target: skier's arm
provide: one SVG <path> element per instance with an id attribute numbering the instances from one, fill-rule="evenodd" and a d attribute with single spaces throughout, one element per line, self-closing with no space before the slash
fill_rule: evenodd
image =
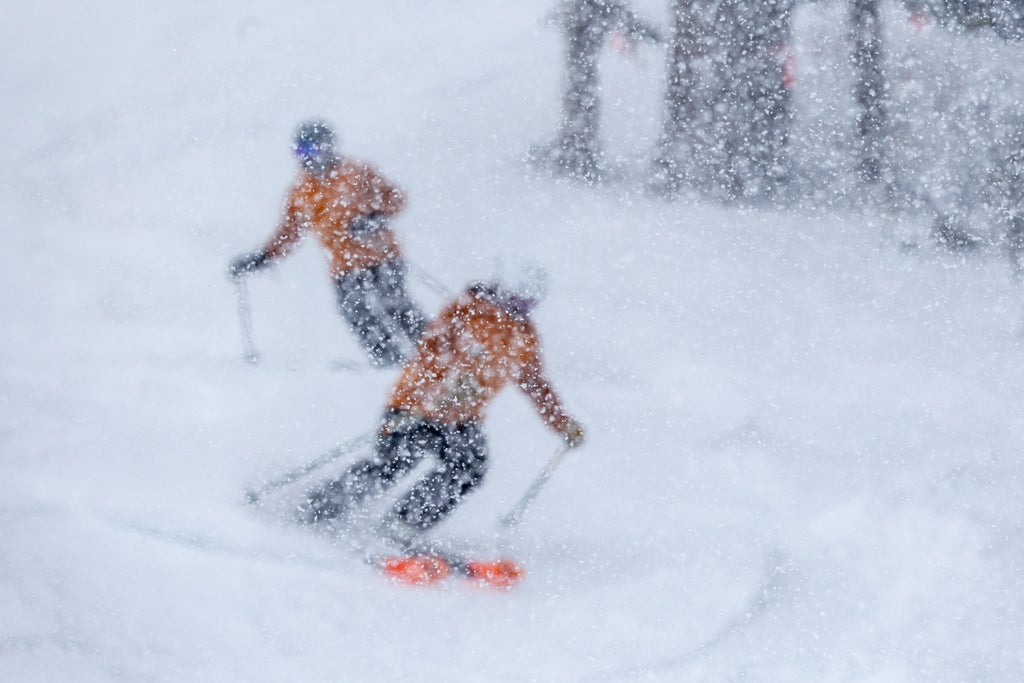
<path id="1" fill-rule="evenodd" d="M 290 195 L 285 212 L 276 230 L 261 249 L 235 257 L 229 267 L 229 275 L 236 280 L 272 265 L 274 261 L 281 259 L 289 253 L 294 245 L 302 238 L 305 222 L 300 204 L 300 188 L 294 187 Z"/>
<path id="2" fill-rule="evenodd" d="M 560 399 L 544 373 L 539 356 L 535 356 L 531 362 L 524 366 L 518 378 L 518 384 L 530 399 L 542 420 L 562 437 L 571 448 L 578 446 L 583 441 L 584 433 L 582 425 L 565 411 Z"/>
<path id="3" fill-rule="evenodd" d="M 263 252 L 269 261 L 276 261 L 287 256 L 302 237 L 304 221 L 300 212 L 296 207 L 289 206 L 276 231 L 268 240 L 263 248 Z"/>

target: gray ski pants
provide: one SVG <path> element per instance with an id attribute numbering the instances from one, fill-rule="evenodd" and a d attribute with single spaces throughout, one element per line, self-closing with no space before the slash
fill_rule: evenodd
<path id="1" fill-rule="evenodd" d="M 401 261 L 392 261 L 375 267 L 359 269 L 338 277 L 335 281 L 337 298 L 340 311 L 367 354 L 372 365 L 383 367 L 398 364 L 408 355 L 420 336 L 427 322 L 424 313 L 410 298 L 406 290 L 405 267 Z"/>
<path id="2" fill-rule="evenodd" d="M 487 470 L 488 458 L 486 438 L 479 426 L 473 423 L 450 426 L 427 420 L 410 419 L 399 429 L 378 438 L 374 454 L 350 467 L 341 477 L 310 497 L 307 514 L 310 523 L 343 515 L 368 497 L 382 494 L 391 488 L 427 456 L 435 459 L 435 466 L 393 505 L 388 517 L 419 532 L 430 529 L 451 514 L 468 494 L 480 484 Z"/>

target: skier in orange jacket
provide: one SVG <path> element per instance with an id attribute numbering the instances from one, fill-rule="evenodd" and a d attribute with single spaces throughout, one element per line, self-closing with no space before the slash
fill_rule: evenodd
<path id="1" fill-rule="evenodd" d="M 312 493 L 301 510 L 303 521 L 311 523 L 342 516 L 367 497 L 386 492 L 428 455 L 436 459 L 436 467 L 399 499 L 385 519 L 381 529 L 385 538 L 405 547 L 449 515 L 482 480 L 488 464 L 487 444 L 482 425 L 488 404 L 501 389 L 510 383 L 521 388 L 532 402 L 543 422 L 563 438 L 569 447 L 579 446 L 585 437 L 582 425 L 567 413 L 543 370 L 539 336 L 529 316 L 544 292 L 544 277 L 536 273 L 514 285 L 497 282 L 472 285 L 429 324 L 418 346 L 416 355 L 407 363 L 386 404 L 373 456 L 350 467 L 339 479 Z"/>
<path id="2" fill-rule="evenodd" d="M 284 214 L 276 231 L 260 250 L 240 256 L 232 261 L 229 272 L 236 279 L 266 267 L 286 256 L 306 232 L 314 232 L 328 255 L 340 310 L 374 365 L 387 366 L 399 363 L 419 337 L 426 323 L 424 314 L 408 295 L 405 284 L 405 267 L 395 235 L 387 226 L 387 219 L 404 209 L 406 201 L 404 194 L 369 164 L 340 156 L 335 149 L 335 135 L 330 125 L 322 121 L 308 121 L 299 126 L 294 136 L 294 150 L 301 172 L 289 193 Z"/>

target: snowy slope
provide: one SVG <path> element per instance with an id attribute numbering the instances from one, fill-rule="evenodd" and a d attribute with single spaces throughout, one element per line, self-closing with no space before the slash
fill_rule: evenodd
<path id="1" fill-rule="evenodd" d="M 543 22 L 551 2 L 285 2 L 20 4 L 1 26 L 0 215 L 7 253 L 0 285 L 0 681 L 564 681 L 1018 681 L 1024 679 L 1024 526 L 1022 442 L 1024 407 L 1019 295 L 999 255 L 900 254 L 891 244 L 892 226 L 872 214 L 732 210 L 691 202 L 669 204 L 647 197 L 632 180 L 591 190 L 552 182 L 523 165 L 523 152 L 555 129 L 560 71 L 558 34 Z M 564 465 L 516 532 L 502 537 L 496 524 L 558 445 L 518 395 L 502 395 L 489 421 L 493 463 L 484 487 L 437 534 L 512 552 L 528 565 L 528 579 L 512 594 L 458 585 L 422 591 L 384 583 L 336 542 L 252 513 L 241 502 L 242 491 L 372 427 L 394 373 L 332 373 L 331 361 L 358 353 L 334 311 L 321 255 L 310 244 L 249 287 L 263 366 L 242 364 L 234 294 L 223 273 L 229 258 L 269 235 L 293 169 L 287 142 L 294 122 L 311 114 L 336 121 L 347 152 L 371 159 L 409 191 L 412 204 L 396 225 L 410 260 L 454 288 L 490 272 L 500 254 L 532 255 L 553 270 L 552 294 L 537 314 L 554 383 L 590 430 L 590 442 Z M 636 62 L 608 61 L 608 143 L 627 171 L 639 168 L 656 132 L 661 53 L 650 48 Z M 433 311 L 443 302 L 418 281 L 414 292 Z"/>

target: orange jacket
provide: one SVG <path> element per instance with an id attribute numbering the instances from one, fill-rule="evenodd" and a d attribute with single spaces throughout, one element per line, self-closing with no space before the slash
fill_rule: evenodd
<path id="1" fill-rule="evenodd" d="M 272 261 L 286 256 L 307 230 L 315 232 L 329 256 L 332 276 L 338 277 L 357 269 L 373 267 L 400 257 L 399 247 L 393 233 L 386 227 L 365 236 L 355 236 L 349 228 L 353 218 L 375 212 L 391 216 L 402 210 L 406 201 L 402 192 L 391 184 L 370 165 L 342 158 L 326 177 L 320 178 L 308 172 L 302 172 L 288 195 L 285 213 L 277 230 L 263 248 Z"/>
<path id="2" fill-rule="evenodd" d="M 446 307 L 426 329 L 417 347 L 417 354 L 406 366 L 386 405 L 389 409 L 452 425 L 482 421 L 488 403 L 509 381 L 517 384 L 531 400 L 545 423 L 557 431 L 563 430 L 570 420 L 544 373 L 540 353 L 540 340 L 533 324 L 528 320 L 516 318 L 490 300 L 489 290 L 476 285 Z"/>

